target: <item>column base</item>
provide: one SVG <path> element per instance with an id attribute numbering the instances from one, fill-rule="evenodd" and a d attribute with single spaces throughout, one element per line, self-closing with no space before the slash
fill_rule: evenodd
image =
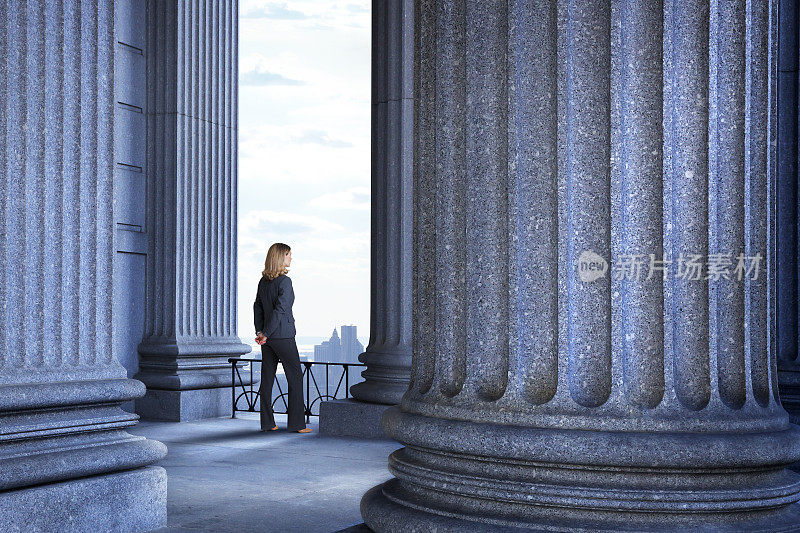
<path id="1" fill-rule="evenodd" d="M 147 531 L 165 526 L 167 518 L 166 502 L 167 496 L 167 472 L 161 467 L 150 466 L 133 470 L 111 474 L 95 476 L 45 485 L 0 492 L 0 515 L 4 532 L 50 531 L 67 532 L 102 531 L 129 532 Z"/>
<path id="2" fill-rule="evenodd" d="M 214 418 L 231 415 L 232 403 L 230 386 L 218 388 L 187 390 L 168 390 L 148 389 L 145 396 L 136 400 L 136 413 L 146 420 L 181 422 L 197 420 L 207 418 Z"/>
<path id="3" fill-rule="evenodd" d="M 390 454 L 389 470 L 396 478 L 367 493 L 362 502 L 362 514 L 367 525 L 376 531 L 395 531 L 401 523 L 404 530 L 474 531 L 526 528 L 545 530 L 608 531 L 710 528 L 735 531 L 800 531 L 800 476 L 785 468 L 800 457 L 800 428 L 790 424 L 776 431 L 750 432 L 641 432 L 550 429 L 443 419 L 405 412 L 394 406 L 383 415 L 385 432 L 406 446 Z"/>
<path id="4" fill-rule="evenodd" d="M 409 495 L 395 478 L 369 490 L 361 499 L 361 512 L 367 526 L 376 533 L 385 532 L 404 531 L 412 533 L 434 531 L 441 533 L 519 532 L 526 531 L 602 532 L 637 531 L 665 531 L 701 529 L 719 532 L 800 532 L 800 504 L 795 504 L 781 509 L 742 514 L 701 514 L 695 515 L 663 513 L 640 513 L 584 511 L 532 505 L 528 520 L 512 520 L 500 518 L 508 513 L 507 504 L 501 501 L 483 500 L 478 502 L 478 512 L 468 514 L 454 504 L 452 508 L 433 508 L 423 499 L 408 499 Z M 402 498 L 403 504 L 398 503 L 397 497 Z"/>
<path id="5" fill-rule="evenodd" d="M 408 389 L 410 376 L 411 360 L 411 353 L 399 352 L 376 352 L 368 351 L 359 355 L 359 361 L 366 364 L 367 368 L 361 373 L 365 380 L 350 387 L 350 393 L 356 399 L 365 402 L 389 405 L 396 405 L 400 403 L 403 395 Z"/>
<path id="6" fill-rule="evenodd" d="M 381 420 L 383 413 L 391 406 L 387 405 L 364 402 L 351 399 L 342 399 L 322 402 L 320 407 L 319 426 L 320 435 L 335 437 L 350 437 L 370 439 L 384 439 L 391 440 L 383 431 Z"/>
<path id="7" fill-rule="evenodd" d="M 350 391 L 351 395 L 361 401 L 376 404 L 381 404 L 387 407 L 393 405 L 399 404 L 403 395 L 408 389 L 408 383 L 397 383 L 377 382 L 369 379 L 351 386 Z"/>

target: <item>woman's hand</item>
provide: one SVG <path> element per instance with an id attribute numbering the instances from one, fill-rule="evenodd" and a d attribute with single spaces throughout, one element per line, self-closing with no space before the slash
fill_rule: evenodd
<path id="1" fill-rule="evenodd" d="M 263 335 L 263 333 L 259 333 L 255 338 L 256 343 L 260 345 L 263 345 L 266 341 L 267 340 L 266 336 Z"/>

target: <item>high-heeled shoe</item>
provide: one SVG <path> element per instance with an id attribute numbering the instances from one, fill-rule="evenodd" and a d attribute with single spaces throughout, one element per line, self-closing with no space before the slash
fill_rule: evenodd
<path id="1" fill-rule="evenodd" d="M 275 431 L 279 428 L 278 427 L 276 424 L 274 427 L 266 429 L 261 429 L 260 431 L 264 432 L 267 431 Z"/>
<path id="2" fill-rule="evenodd" d="M 312 431 L 312 428 L 307 427 L 296 431 L 298 433 L 308 433 Z"/>

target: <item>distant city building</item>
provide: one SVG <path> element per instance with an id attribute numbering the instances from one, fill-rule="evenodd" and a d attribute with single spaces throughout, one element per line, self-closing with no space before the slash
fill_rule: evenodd
<path id="1" fill-rule="evenodd" d="M 325 361 L 329 362 L 334 361 L 338 361 L 341 356 L 341 344 L 340 339 L 335 328 L 334 327 L 331 339 L 324 341 L 319 345 L 315 345 L 314 350 L 314 361 Z"/>
<path id="2" fill-rule="evenodd" d="M 342 333 L 341 340 L 335 327 L 330 339 L 314 346 L 314 360 L 317 361 L 358 363 L 358 356 L 364 351 L 364 347 L 357 338 L 357 326 L 351 325 L 342 325 L 341 328 Z"/>
<path id="3" fill-rule="evenodd" d="M 358 357 L 364 350 L 364 348 L 357 338 L 357 326 L 351 325 L 341 325 L 341 354 L 343 362 L 349 362 L 358 363 Z"/>

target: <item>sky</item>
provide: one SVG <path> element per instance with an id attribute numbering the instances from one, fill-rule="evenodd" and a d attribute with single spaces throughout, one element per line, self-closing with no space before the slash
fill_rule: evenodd
<path id="1" fill-rule="evenodd" d="M 357 324 L 359 339 L 369 336 L 370 234 L 370 4 L 368 0 L 298 0 L 285 2 L 240 0 L 239 55 L 238 333 L 246 341 L 253 336 L 253 302 L 268 247 L 274 242 L 284 242 L 292 248 L 291 277 L 296 298 L 293 308 L 298 336 L 327 336 L 342 324 Z"/>

